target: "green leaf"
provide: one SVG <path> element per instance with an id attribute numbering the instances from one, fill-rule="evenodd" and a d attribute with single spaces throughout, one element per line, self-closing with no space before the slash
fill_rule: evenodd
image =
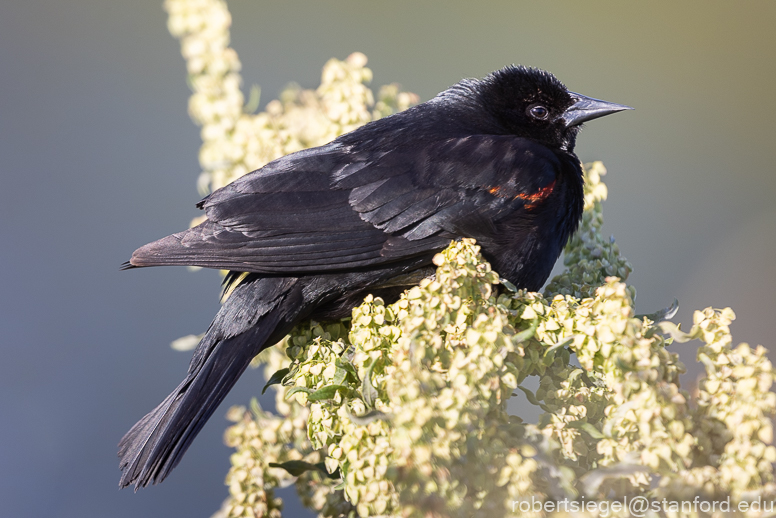
<path id="1" fill-rule="evenodd" d="M 566 426 L 583 431 L 584 431 L 594 439 L 599 440 L 605 436 L 594 426 L 590 423 L 585 421 L 572 421 L 568 423 L 567 422 Z"/>
<path id="2" fill-rule="evenodd" d="M 537 399 L 533 392 L 521 386 L 516 387 L 525 393 L 526 397 L 531 404 L 538 406 L 547 412 L 552 412 L 547 406 Z"/>
<path id="3" fill-rule="evenodd" d="M 645 317 L 654 322 L 660 322 L 665 320 L 669 320 L 675 316 L 679 308 L 679 303 L 676 297 L 671 305 L 663 309 L 650 314 L 636 315 L 636 318 L 643 319 Z"/>
<path id="4" fill-rule="evenodd" d="M 285 377 L 289 372 L 289 368 L 285 368 L 279 370 L 273 374 L 262 389 L 261 394 L 263 395 L 270 386 L 281 383 Z"/>
<path id="5" fill-rule="evenodd" d="M 539 324 L 539 319 L 535 318 L 532 322 L 531 326 L 528 328 L 515 335 L 514 338 L 515 343 L 522 342 L 531 338 L 534 336 Z"/>
<path id="6" fill-rule="evenodd" d="M 317 390 L 313 390 L 305 387 L 295 386 L 288 390 L 286 397 L 287 399 L 299 392 L 303 392 L 307 394 L 308 401 L 312 402 L 325 400 L 335 398 L 336 392 L 341 390 L 348 396 L 358 396 L 353 389 L 343 385 L 328 385 Z"/>
<path id="7" fill-rule="evenodd" d="M 314 391 L 310 389 L 305 387 L 298 386 L 294 386 L 287 391 L 286 396 L 287 399 L 291 397 L 293 395 L 299 392 L 304 392 L 309 395 L 308 396 Z"/>
<path id="8" fill-rule="evenodd" d="M 337 368 L 334 378 L 334 384 L 342 385 L 347 377 L 348 374 L 350 374 L 353 380 L 358 380 L 358 374 L 356 368 L 350 362 L 337 357 L 335 360 L 335 364 Z"/>
<path id="9" fill-rule="evenodd" d="M 334 398 L 337 392 L 341 390 L 347 395 L 353 395 L 353 390 L 346 386 L 342 385 L 330 385 L 321 388 L 314 392 L 308 394 L 308 400 L 312 402 L 325 400 Z"/>
<path id="10" fill-rule="evenodd" d="M 511 292 L 516 293 L 518 290 L 514 284 L 513 284 L 509 281 L 503 278 L 499 278 L 499 283 L 503 285 L 507 290 Z"/>
<path id="11" fill-rule="evenodd" d="M 552 353 L 559 349 L 568 345 L 573 342 L 574 338 L 572 335 L 565 340 L 550 347 L 545 350 L 544 355 L 545 358 Z"/>
<path id="12" fill-rule="evenodd" d="M 372 371 L 378 360 L 373 360 L 367 369 L 363 379 L 361 387 L 362 397 L 368 407 L 373 408 L 375 402 L 379 396 L 378 391 L 374 387 L 371 382 Z"/>
<path id="13" fill-rule="evenodd" d="M 577 368 L 569 374 L 568 379 L 569 383 L 573 384 L 579 377 L 587 387 L 594 387 L 602 385 L 598 384 L 589 377 L 587 371 L 581 368 Z"/>
<path id="14" fill-rule="evenodd" d="M 335 372 L 334 376 L 332 381 L 334 385 L 342 385 L 346 378 L 348 373 L 343 367 L 337 366 Z"/>

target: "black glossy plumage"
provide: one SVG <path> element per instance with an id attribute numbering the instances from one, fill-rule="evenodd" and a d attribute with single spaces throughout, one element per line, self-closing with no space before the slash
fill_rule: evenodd
<path id="1" fill-rule="evenodd" d="M 571 93 L 554 76 L 544 71 L 512 66 L 496 72 L 481 80 L 464 80 L 425 103 L 359 128 L 326 145 L 285 156 L 211 194 L 199 203 L 208 218 L 201 225 L 153 242 L 135 251 L 128 266 L 193 265 L 251 273 L 225 302 L 194 353 L 186 378 L 166 400 L 134 426 L 119 443 L 121 487 L 134 484 L 136 488 L 164 480 L 253 357 L 286 334 L 302 318 L 341 318 L 369 291 L 393 297 L 430 267 L 433 255 L 461 236 L 475 238 L 496 271 L 519 287 L 537 291 L 546 280 L 566 241 L 577 227 L 583 204 L 582 169 L 573 149 L 580 122 L 627 108 Z"/>

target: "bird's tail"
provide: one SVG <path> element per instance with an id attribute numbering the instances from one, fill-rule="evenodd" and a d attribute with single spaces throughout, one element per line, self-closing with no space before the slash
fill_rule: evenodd
<path id="1" fill-rule="evenodd" d="M 281 339 L 288 332 L 305 308 L 300 280 L 296 278 L 260 278 L 251 274 L 237 286 L 222 307 L 196 349 L 186 377 L 164 401 L 132 427 L 119 443 L 120 468 L 123 472 L 120 482 L 121 488 L 134 484 L 135 489 L 162 481 L 178 463 L 193 440 L 257 353 Z"/>

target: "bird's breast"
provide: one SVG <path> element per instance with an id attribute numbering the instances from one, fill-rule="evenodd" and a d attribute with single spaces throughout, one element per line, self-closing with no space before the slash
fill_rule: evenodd
<path id="1" fill-rule="evenodd" d="M 584 198 L 581 174 L 571 169 L 545 186 L 530 193 L 521 193 L 514 196 L 524 202 L 523 207 L 497 222 L 494 233 L 480 238 L 484 254 L 498 273 L 520 288 L 536 291 L 545 283 L 571 234 L 576 230 L 582 211 Z"/>

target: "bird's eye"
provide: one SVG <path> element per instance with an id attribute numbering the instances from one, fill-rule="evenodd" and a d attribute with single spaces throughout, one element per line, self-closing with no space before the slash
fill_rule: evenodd
<path id="1" fill-rule="evenodd" d="M 529 109 L 529 115 L 533 118 L 539 120 L 545 120 L 549 115 L 549 110 L 543 106 L 539 105 L 535 105 Z"/>

